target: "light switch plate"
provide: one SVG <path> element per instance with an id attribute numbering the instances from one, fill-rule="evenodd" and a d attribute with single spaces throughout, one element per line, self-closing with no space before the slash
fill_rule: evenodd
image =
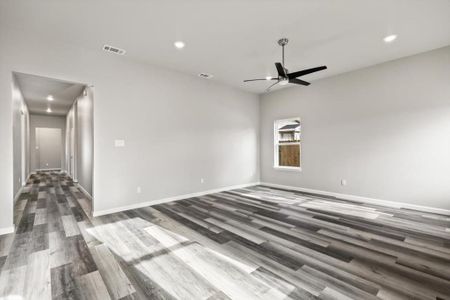
<path id="1" fill-rule="evenodd" d="M 115 140 L 114 143 L 115 147 L 125 147 L 125 140 Z"/>

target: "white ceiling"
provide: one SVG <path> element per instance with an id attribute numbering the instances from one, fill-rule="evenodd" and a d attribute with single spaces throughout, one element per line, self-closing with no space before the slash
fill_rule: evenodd
<path id="1" fill-rule="evenodd" d="M 60 115 L 66 115 L 70 109 L 74 101 L 83 91 L 85 86 L 81 84 L 67 82 L 38 76 L 20 73 L 14 73 L 30 113 L 37 114 Z M 52 95 L 54 99 L 53 101 L 48 101 L 46 97 Z M 46 111 L 49 106 L 53 112 L 47 113 Z"/>
<path id="2" fill-rule="evenodd" d="M 129 58 L 166 67 L 195 75 L 201 72 L 212 73 L 216 81 L 257 93 L 263 92 L 268 83 L 263 82 L 243 84 L 242 80 L 276 74 L 273 63 L 280 60 L 280 49 L 276 42 L 281 37 L 288 37 L 290 42 L 286 50 L 286 64 L 290 71 L 322 65 L 327 65 L 329 69 L 303 78 L 309 80 L 326 77 L 437 48 L 450 45 L 450 0 L 219 0 L 167 0 L 163 1 L 143 0 L 128 1 L 118 0 L 68 0 L 64 1 L 44 0 L 37 1 L 21 0 L 1 0 L 0 5 L 0 26 L 11 26 L 38 34 L 44 39 L 53 39 L 100 51 L 104 43 L 125 49 Z M 399 36 L 395 43 L 385 44 L 381 39 L 392 32 Z M 175 40 L 183 40 L 186 44 L 185 50 L 177 50 L 172 46 Z"/>

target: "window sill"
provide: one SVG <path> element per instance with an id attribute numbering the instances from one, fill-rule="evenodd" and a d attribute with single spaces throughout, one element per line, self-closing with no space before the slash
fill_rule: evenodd
<path id="1" fill-rule="evenodd" d="M 280 166 L 273 166 L 274 169 L 279 170 L 286 171 L 297 172 L 301 172 L 302 170 L 302 168 L 300 167 L 296 167 Z"/>

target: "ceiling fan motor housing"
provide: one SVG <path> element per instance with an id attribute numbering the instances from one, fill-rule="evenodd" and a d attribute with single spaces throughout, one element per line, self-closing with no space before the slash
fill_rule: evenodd
<path id="1" fill-rule="evenodd" d="M 288 38 L 282 38 L 278 40 L 278 44 L 281 46 L 283 46 L 287 45 L 289 41 Z"/>

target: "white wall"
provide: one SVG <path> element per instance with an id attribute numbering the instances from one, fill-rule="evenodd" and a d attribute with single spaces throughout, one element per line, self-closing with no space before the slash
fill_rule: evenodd
<path id="1" fill-rule="evenodd" d="M 450 209 L 450 46 L 441 49 L 314 82 L 310 87 L 295 87 L 278 91 L 262 96 L 261 107 L 261 180 L 265 182 L 342 193 L 440 208 Z M 302 172 L 298 173 L 273 169 L 273 120 L 298 116 L 302 119 Z M 347 179 L 348 186 L 340 186 L 340 179 Z"/>
<path id="2" fill-rule="evenodd" d="M 85 191 L 92 195 L 93 181 L 93 158 L 94 160 L 93 145 L 94 140 L 93 131 L 93 88 L 85 87 L 86 95 L 82 94 L 77 98 L 67 115 L 66 127 L 67 127 L 66 141 L 67 165 L 67 170 L 69 170 L 69 174 L 83 187 Z M 71 169 L 70 163 L 71 143 L 74 143 L 74 155 L 75 163 L 73 172 Z M 71 133 L 70 132 L 71 128 L 74 128 L 74 140 L 72 141 Z"/>
<path id="3" fill-rule="evenodd" d="M 65 140 L 66 144 L 66 151 L 65 149 L 66 157 L 66 170 L 71 177 L 77 182 L 76 169 L 76 165 L 75 161 L 76 157 L 76 146 L 75 144 L 77 140 L 76 137 L 77 136 L 76 131 L 76 107 L 77 109 L 76 103 L 76 99 L 74 103 L 69 111 L 66 116 L 66 136 Z M 74 131 L 74 133 L 71 132 Z"/>
<path id="4" fill-rule="evenodd" d="M 62 140 L 62 144 L 59 150 L 61 157 L 61 167 L 64 168 L 65 164 L 65 135 L 66 121 L 64 116 L 56 116 L 46 115 L 30 114 L 30 143 L 31 163 L 31 167 L 32 171 L 39 169 L 39 151 L 36 147 L 36 128 L 56 128 L 61 129 Z"/>
<path id="5" fill-rule="evenodd" d="M 29 165 L 29 147 L 28 143 L 29 139 L 29 116 L 28 109 L 17 81 L 15 77 L 11 73 L 12 89 L 10 87 L 10 92 L 12 92 L 12 120 L 13 128 L 12 126 L 13 140 L 13 192 L 15 196 L 18 193 L 29 173 L 30 166 Z M 11 157 L 9 156 L 3 156 L 2 161 Z M 10 126 L 7 127 L 11 130 Z M 12 184 L 9 180 L 8 183 Z M 9 189 L 11 189 L 10 185 Z"/>
<path id="6" fill-rule="evenodd" d="M 86 89 L 86 95 L 82 94 L 77 101 L 77 132 L 78 142 L 77 149 L 78 157 L 77 161 L 78 179 L 79 184 L 92 196 L 93 165 L 93 144 L 94 140 L 93 133 L 93 89 L 88 87 Z"/>
<path id="7" fill-rule="evenodd" d="M 259 101 L 257 96 L 196 77 L 147 65 L 103 52 L 100 46 L 98 51 L 90 51 L 51 41 L 47 41 L 2 27 L 0 33 L 0 122 L 0 157 L 12 157 L 11 116 L 11 71 L 16 71 L 72 81 L 92 84 L 95 88 L 94 113 L 94 210 L 98 211 L 172 196 L 258 181 L 259 177 L 258 161 Z M 12 225 L 12 189 L 10 184 L 12 179 L 12 162 L 5 159 L 0 162 L 0 211 L 11 211 L 11 216 L 0 217 L 0 228 Z M 114 139 L 125 139 L 125 148 L 114 148 Z M 137 185 L 142 186 L 142 194 L 136 194 Z M 200 184 L 200 178 L 205 178 L 205 184 Z"/>

